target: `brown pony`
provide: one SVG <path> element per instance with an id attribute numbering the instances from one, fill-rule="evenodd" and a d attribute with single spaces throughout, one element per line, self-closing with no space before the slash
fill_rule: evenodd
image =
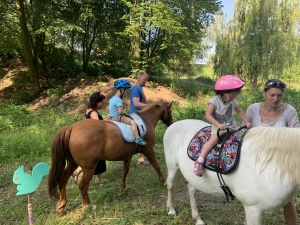
<path id="1" fill-rule="evenodd" d="M 126 189 L 126 177 L 129 170 L 132 155 L 137 153 L 137 144 L 126 142 L 123 138 L 121 133 L 115 124 L 111 122 L 103 120 L 96 120 L 88 119 L 79 122 L 71 126 L 67 126 L 60 129 L 56 134 L 53 139 L 51 150 L 51 154 L 52 164 L 48 180 L 49 195 L 58 199 L 58 186 L 59 192 L 59 201 L 57 202 L 56 209 L 57 212 L 62 212 L 67 204 L 66 193 L 66 185 L 71 175 L 78 165 L 82 167 L 83 171 L 82 179 L 79 185 L 83 201 L 83 207 L 96 207 L 91 205 L 88 193 L 89 184 L 99 160 L 119 161 L 123 161 L 123 173 L 121 183 L 121 190 L 123 193 Z M 166 103 L 159 101 L 148 105 L 137 113 L 144 121 L 147 131 L 144 140 L 148 143 L 144 146 L 140 146 L 138 151 L 144 154 L 157 172 L 161 185 L 165 181 L 158 163 L 156 159 L 154 150 L 155 142 L 155 127 L 160 119 L 168 126 L 173 123 L 171 107 L 172 103 Z"/>

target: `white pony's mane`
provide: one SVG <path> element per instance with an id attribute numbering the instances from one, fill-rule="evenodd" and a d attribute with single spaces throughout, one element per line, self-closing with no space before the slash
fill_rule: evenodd
<path id="1" fill-rule="evenodd" d="M 270 127 L 256 127 L 249 130 L 249 132 L 245 135 L 244 142 L 248 141 L 251 143 L 250 150 L 254 148 L 256 156 L 256 162 L 262 159 L 262 163 L 261 172 L 266 167 L 269 161 L 274 160 L 277 167 L 273 170 L 278 170 L 280 174 L 281 180 L 287 172 L 290 181 L 295 184 L 300 182 L 300 177 L 300 129 L 296 128 L 290 128 L 282 127 L 278 128 Z"/>

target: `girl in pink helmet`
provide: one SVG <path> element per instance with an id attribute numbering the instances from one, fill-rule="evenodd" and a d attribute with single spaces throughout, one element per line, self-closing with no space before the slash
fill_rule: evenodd
<path id="1" fill-rule="evenodd" d="M 218 142 L 217 130 L 220 129 L 221 130 L 220 134 L 224 133 L 227 129 L 232 130 L 239 129 L 233 115 L 235 111 L 240 117 L 248 128 L 252 126 L 245 114 L 238 105 L 238 103 L 235 99 L 241 92 L 244 82 L 237 77 L 232 75 L 226 75 L 221 77 L 216 81 L 215 86 L 215 90 L 216 96 L 211 99 L 208 103 L 208 107 L 205 115 L 206 119 L 212 124 L 211 138 L 204 145 L 198 158 L 195 162 L 194 168 L 194 172 L 196 175 L 201 177 L 204 174 L 202 173 L 204 161 L 206 157 L 209 152 Z"/>

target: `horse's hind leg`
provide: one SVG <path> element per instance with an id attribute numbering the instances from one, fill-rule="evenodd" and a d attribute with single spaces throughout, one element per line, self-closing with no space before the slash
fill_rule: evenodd
<path id="1" fill-rule="evenodd" d="M 73 172 L 76 168 L 77 166 L 75 163 L 69 162 L 66 167 L 59 183 L 59 187 L 60 197 L 58 203 L 57 201 L 56 210 L 59 214 L 60 213 L 64 210 L 67 203 L 66 190 L 66 185 L 68 181 L 69 178 Z"/>
<path id="2" fill-rule="evenodd" d="M 260 210 L 255 206 L 246 206 L 244 205 L 245 212 L 246 218 L 245 225 L 260 225 L 261 223 L 261 221 L 262 211 Z"/>
<path id="3" fill-rule="evenodd" d="M 193 186 L 189 183 L 188 184 L 188 190 L 190 201 L 191 208 L 192 212 L 192 217 L 195 222 L 195 225 L 204 225 L 204 223 L 200 217 L 199 212 L 197 207 L 197 203 L 195 197 L 195 187 Z"/>
<path id="4" fill-rule="evenodd" d="M 172 170 L 170 165 L 168 165 L 168 176 L 166 181 L 168 193 L 167 206 L 168 215 L 171 216 L 177 215 L 173 205 L 174 204 L 175 194 L 177 187 L 176 187 L 178 180 L 178 167 L 174 168 L 172 168 Z"/>
<path id="5" fill-rule="evenodd" d="M 92 178 L 94 173 L 94 169 L 90 169 L 88 170 L 84 168 L 83 169 L 83 174 L 82 179 L 79 185 L 79 188 L 81 192 L 83 203 L 83 207 L 84 209 L 91 208 L 93 209 L 97 207 L 93 205 L 91 205 L 90 200 L 88 194 L 88 192 L 89 184 Z"/>

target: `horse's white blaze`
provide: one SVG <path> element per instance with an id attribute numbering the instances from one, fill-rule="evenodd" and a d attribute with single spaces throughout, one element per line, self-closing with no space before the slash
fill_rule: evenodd
<path id="1" fill-rule="evenodd" d="M 231 173 L 223 176 L 225 182 L 239 201 L 244 205 L 246 216 L 246 224 L 257 225 L 261 224 L 261 214 L 265 211 L 269 211 L 282 206 L 291 201 L 293 196 L 299 189 L 300 164 L 296 162 L 300 157 L 300 129 L 292 128 L 252 128 L 245 137 L 241 151 L 240 161 L 238 167 Z M 176 179 L 176 171 L 180 170 L 183 175 L 190 185 L 203 192 L 224 197 L 224 194 L 220 186 L 216 173 L 206 169 L 204 169 L 203 177 L 198 177 L 193 173 L 194 163 L 187 155 L 187 148 L 191 140 L 197 131 L 210 124 L 203 121 L 197 120 L 182 120 L 171 125 L 167 130 L 164 136 L 164 147 L 166 162 L 168 170 L 167 186 L 168 190 L 168 198 L 167 207 L 169 215 L 174 214 L 173 202 L 175 192 L 174 187 Z M 194 193 L 190 187 L 189 192 L 193 218 L 196 224 L 202 224 L 203 222 L 199 215 L 194 197 Z M 295 140 L 299 140 L 295 145 Z"/>

